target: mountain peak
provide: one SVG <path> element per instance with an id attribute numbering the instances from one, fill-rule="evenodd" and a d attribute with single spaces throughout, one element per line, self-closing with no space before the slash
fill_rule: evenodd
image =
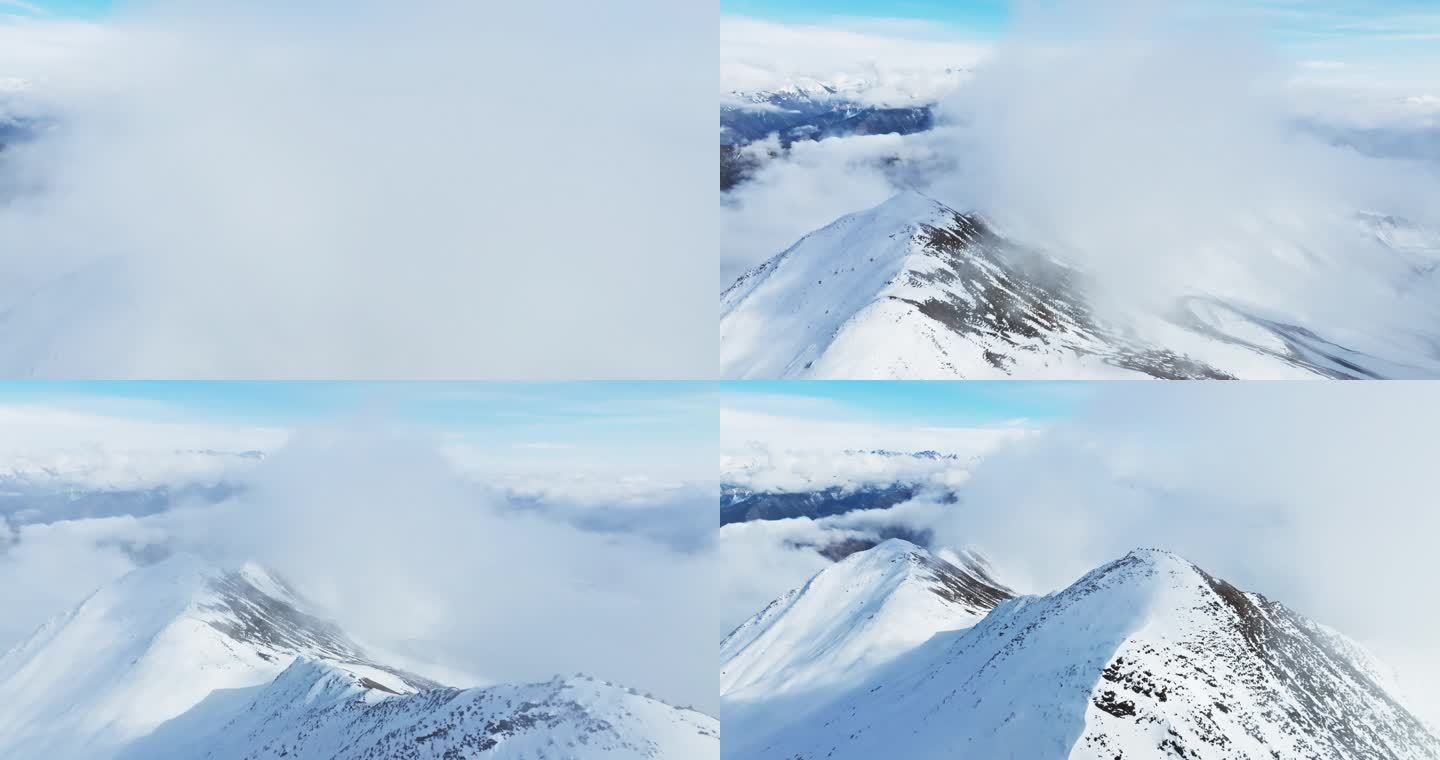
<path id="1" fill-rule="evenodd" d="M 1167 550 L 1149 547 L 1143 547 L 1131 550 L 1122 558 L 1111 565 L 1139 566 L 1151 571 L 1170 573 L 1194 573 L 1198 576 L 1205 574 L 1200 569 L 1184 557 Z"/>
<path id="2" fill-rule="evenodd" d="M 365 674 L 397 691 L 433 686 L 431 681 L 377 665 L 335 625 L 307 610 L 307 603 L 274 575 L 254 563 L 230 569 L 189 554 L 176 554 L 156 563 L 136 569 L 93 593 L 77 607 L 42 626 L 32 637 L 0 658 L 0 684 L 12 696 L 0 716 L 0 756 L 66 755 L 64 747 L 116 747 L 187 711 L 214 692 L 256 686 L 276 678 L 298 655 L 325 661 Z"/>
<path id="3" fill-rule="evenodd" d="M 1182 557 L 1168 550 L 1152 547 L 1138 547 L 1128 552 L 1125 557 L 1137 560 L 1148 564 L 1175 563 L 1192 564 Z"/>
<path id="4" fill-rule="evenodd" d="M 721 298 L 721 373 L 728 378 L 971 379 L 1002 378 L 1105 379 L 1148 377 L 1168 379 L 1401 378 L 1435 377 L 1440 368 L 1422 345 L 1370 339 L 1332 324 L 1314 323 L 1314 315 L 1269 313 L 1247 304 L 1236 290 L 1195 287 L 1171 294 L 1125 293 L 1123 309 L 1112 296 L 1097 302 L 1097 284 L 1084 259 L 1057 242 L 1044 251 L 1031 243 L 1047 238 L 1012 219 L 1003 229 L 975 213 L 961 213 L 915 189 L 904 189 L 868 210 L 851 213 L 809 234 L 736 281 Z M 1417 272 L 1429 272 L 1440 243 L 1440 234 L 1371 214 L 1354 225 L 1352 245 L 1371 251 L 1394 273 L 1393 287 L 1409 291 Z M 1244 245 L 1285 251 L 1293 247 L 1258 229 Z"/>
<path id="5" fill-rule="evenodd" d="M 128 574 L 99 590 L 72 611 L 51 621 L 21 646 L 0 657 L 0 690 L 6 694 L 6 708 L 0 711 L 0 757 L 103 758 L 122 760 L 180 757 L 386 760 L 397 757 L 539 757 L 560 755 L 631 760 L 659 757 L 704 757 L 718 754 L 718 720 L 693 710 L 673 707 L 638 692 L 585 677 L 455 690 L 374 662 L 340 628 L 311 612 L 303 597 L 266 568 L 249 562 L 229 569 L 190 555 L 176 555 Z"/>
<path id="6" fill-rule="evenodd" d="M 998 605 L 974 625 L 913 642 L 853 682 L 837 682 L 829 692 L 806 695 L 806 708 L 797 720 L 768 718 L 777 708 L 798 709 L 770 694 L 726 695 L 727 731 L 739 752 L 764 748 L 768 757 L 823 756 L 838 760 L 888 756 L 936 760 L 961 754 L 978 757 L 1089 757 L 1197 756 L 1315 758 L 1338 760 L 1360 757 L 1440 758 L 1440 740 L 1390 694 L 1356 644 L 1258 594 L 1244 592 L 1167 550 L 1138 549 L 1087 574 L 1065 589 L 1045 596 L 1019 597 Z M 792 663 L 771 663 L 777 673 Z"/>
<path id="7" fill-rule="evenodd" d="M 256 757 L 255 748 L 280 748 L 276 755 L 303 760 L 343 757 L 358 760 L 386 760 L 397 757 L 459 757 L 463 756 L 546 757 L 561 747 L 584 747 L 583 752 L 561 750 L 559 755 L 638 760 L 642 758 L 714 756 L 718 746 L 718 720 L 692 710 L 677 708 L 631 690 L 584 677 L 466 689 L 434 688 L 412 693 L 399 692 L 350 667 L 299 656 L 269 684 L 240 691 L 237 698 L 208 701 L 128 748 L 125 758 L 178 757 Z"/>
<path id="8" fill-rule="evenodd" d="M 801 239 L 785 251 L 741 276 L 721 296 L 721 356 L 726 375 L 770 378 L 806 375 L 861 310 L 887 302 L 887 294 L 900 284 L 902 274 L 924 264 L 927 243 L 933 236 L 932 230 L 949 229 L 960 215 L 917 191 L 905 189 L 877 207 L 847 215 Z M 968 228 L 962 224 L 954 239 L 965 240 Z"/>
<path id="9" fill-rule="evenodd" d="M 900 190 L 879 205 L 875 210 L 885 210 L 891 212 L 899 212 L 904 215 L 907 223 L 912 223 L 917 215 L 937 210 L 952 213 L 956 212 L 944 204 L 919 190 L 912 187 L 908 187 Z"/>
<path id="10" fill-rule="evenodd" d="M 788 593 L 732 632 L 722 643 L 721 691 L 735 697 L 748 693 L 804 692 L 857 678 L 938 632 L 966 628 L 1013 593 L 984 574 L 958 567 L 903 539 L 889 539 L 870 549 L 856 553 L 818 573 L 800 588 Z"/>
<path id="11" fill-rule="evenodd" d="M 928 555 L 928 552 L 919 546 L 907 540 L 900 538 L 889 538 L 882 541 L 866 552 L 861 552 L 851 556 L 847 561 L 854 557 L 865 557 L 870 559 L 889 558 L 899 555 Z"/>

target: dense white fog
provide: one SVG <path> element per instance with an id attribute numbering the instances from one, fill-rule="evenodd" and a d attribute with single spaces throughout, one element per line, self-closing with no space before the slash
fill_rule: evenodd
<path id="1" fill-rule="evenodd" d="M 712 133 L 713 9 L 647 0 L 597 7 L 547 3 L 485 7 L 465 2 L 184 2 L 158 1 L 127 5 L 89 21 L 0 17 L 0 83 L 11 82 L 0 110 L 29 117 L 39 135 L 8 145 L 0 169 L 0 281 L 0 375 L 103 377 L 233 377 L 708 378 L 715 367 L 714 311 L 701 306 L 713 282 L 713 256 L 702 249 L 714 233 Z"/>

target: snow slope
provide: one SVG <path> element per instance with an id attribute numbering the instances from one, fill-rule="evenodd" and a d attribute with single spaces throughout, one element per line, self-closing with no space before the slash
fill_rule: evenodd
<path id="1" fill-rule="evenodd" d="M 1440 741 L 1388 693 L 1357 645 L 1259 595 L 1242 592 L 1171 554 L 1143 549 L 1093 571 L 1063 591 L 1041 597 L 1017 597 L 1001 603 L 973 627 L 939 633 L 866 675 L 862 683 L 809 696 L 813 706 L 801 721 L 770 722 L 757 730 L 746 724 L 763 696 L 726 697 L 726 758 L 998 758 L 1104 760 L 1119 758 L 1415 759 L 1440 757 Z M 740 723 L 730 726 L 732 701 L 753 709 L 733 711 Z"/>
<path id="2" fill-rule="evenodd" d="M 719 722 L 704 714 L 671 706 L 604 682 L 581 677 L 544 683 L 468 689 L 433 688 L 417 693 L 394 694 L 346 668 L 298 657 L 274 682 L 210 701 L 129 748 L 123 757 L 132 760 L 159 757 L 250 759 L 285 757 L 297 760 L 343 758 L 370 760 L 469 757 L 504 758 L 611 758 L 618 759 L 719 757 Z"/>
<path id="3" fill-rule="evenodd" d="M 730 633 L 721 643 L 720 685 L 727 741 L 740 740 L 758 724 L 774 720 L 789 723 L 818 695 L 859 685 L 898 656 L 942 632 L 967 628 L 1013 592 L 990 577 L 988 569 L 978 560 L 962 568 L 949 563 L 908 542 L 892 538 L 829 567 L 800 588 L 791 591 Z"/>
<path id="4" fill-rule="evenodd" d="M 186 711 L 217 690 L 243 688 L 271 681 L 297 655 L 330 661 L 342 667 L 357 668 L 401 692 L 434 684 L 372 663 L 334 626 L 302 611 L 298 597 L 288 587 L 255 565 L 227 572 L 188 555 L 177 555 L 157 564 L 136 570 L 93 594 L 75 609 L 45 624 L 30 638 L 0 658 L 0 685 L 8 696 L 6 709 L 0 712 L 0 757 L 101 757 Z"/>
<path id="5" fill-rule="evenodd" d="M 621 688 L 584 680 L 459 691 L 376 661 L 334 625 L 306 611 L 306 602 L 280 579 L 253 564 L 229 571 L 184 554 L 134 571 L 95 593 L 70 612 L 51 620 L 24 642 L 0 657 L 0 689 L 7 697 L 0 715 L 0 757 L 92 758 L 439 757 L 448 749 L 499 757 L 535 757 L 542 746 L 550 757 L 662 757 L 672 750 L 697 758 L 718 753 L 718 724 L 713 718 L 631 694 Z"/>
<path id="6" fill-rule="evenodd" d="M 1029 378 L 1104 379 L 1131 377 L 1187 378 L 1390 377 L 1440 377 L 1440 360 L 1411 354 L 1402 361 L 1352 349 L 1285 319 L 1201 295 L 1175 305 L 1175 314 L 1134 318 L 1124 325 L 1102 319 L 1085 300 L 1085 273 L 1047 254 L 1014 243 L 981 217 L 959 213 L 911 189 L 872 209 L 845 216 L 740 277 L 721 297 L 721 358 L 723 375 L 730 378 L 849 378 L 862 379 Z M 1396 229 L 1376 227 L 1376 237 L 1398 255 L 1434 263 L 1436 251 L 1424 247 L 1425 240 Z"/>

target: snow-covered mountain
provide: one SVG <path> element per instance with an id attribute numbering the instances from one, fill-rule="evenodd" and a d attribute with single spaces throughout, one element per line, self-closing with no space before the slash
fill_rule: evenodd
<path id="1" fill-rule="evenodd" d="M 955 64 L 904 73 L 897 72 L 861 74 L 838 73 L 823 77 L 797 75 L 757 80 L 722 78 L 721 105 L 738 106 L 753 104 L 763 108 L 769 105 L 789 106 L 797 110 L 840 102 L 879 107 L 903 107 L 936 103 L 967 82 L 973 75 L 973 66 Z"/>
<path id="2" fill-rule="evenodd" d="M 775 492 L 769 491 L 756 491 L 736 484 L 722 484 L 720 500 L 720 525 L 757 520 L 775 520 L 799 517 L 818 518 L 865 509 L 883 509 L 912 500 L 924 489 L 920 484 L 897 483 L 882 485 L 864 485 L 853 488 L 833 486 L 810 491 Z"/>
<path id="3" fill-rule="evenodd" d="M 721 94 L 720 107 L 720 158 L 721 191 L 729 191 L 757 172 L 762 165 L 786 152 L 796 142 L 860 135 L 907 135 L 930 130 L 936 125 L 935 106 L 940 95 L 951 90 L 967 73 L 962 69 L 952 68 L 917 81 L 882 82 L 864 78 L 840 78 L 829 82 L 801 77 L 767 88 L 735 89 Z"/>
<path id="4" fill-rule="evenodd" d="M 268 758 L 383 760 L 434 758 L 610 758 L 618 759 L 719 757 L 719 729 L 717 720 L 692 710 L 677 708 L 608 683 L 581 676 L 544 683 L 467 689 L 437 688 L 395 693 L 347 668 L 298 657 L 275 681 L 203 704 L 124 752 L 125 760 L 160 757 L 261 759 Z"/>
<path id="5" fill-rule="evenodd" d="M 672 707 L 621 688 L 583 678 L 542 684 L 458 690 L 380 663 L 334 625 L 306 611 L 306 602 L 282 581 L 253 564 L 229 571 L 183 554 L 131 572 L 41 628 L 33 636 L 0 657 L 0 688 L 7 696 L 6 710 L 0 711 L 0 757 L 97 758 L 199 758 L 584 757 L 631 758 L 713 756 L 718 750 L 718 727 L 713 717 Z"/>
<path id="6" fill-rule="evenodd" d="M 720 139 L 722 145 L 744 145 L 776 134 L 782 147 L 801 140 L 817 140 L 835 136 L 877 134 L 909 134 L 930 129 L 934 126 L 933 104 L 922 102 L 898 106 L 871 105 L 854 100 L 833 89 L 825 88 L 818 91 L 808 89 L 739 93 L 722 102 L 720 110 Z"/>
<path id="7" fill-rule="evenodd" d="M 751 497 L 822 497 L 821 501 L 851 501 L 823 511 L 829 514 L 868 507 L 865 499 L 854 498 L 857 491 L 868 491 L 874 493 L 896 488 L 909 489 L 912 493 L 927 490 L 951 492 L 968 478 L 970 469 L 989 451 L 1004 441 L 1023 436 L 1026 430 L 1016 427 L 995 432 L 966 443 L 964 455 L 929 451 L 909 453 L 881 450 L 790 448 L 750 445 L 728 448 L 721 453 L 722 504 Z M 805 512 L 790 513 L 783 509 L 769 517 L 796 516 Z M 767 519 L 766 514 L 757 514 L 745 519 Z"/>
<path id="8" fill-rule="evenodd" d="M 1305 327 L 1215 298 L 1196 296 L 1175 304 L 1172 313 L 1118 325 L 1101 317 L 1086 299 L 1086 273 L 1047 253 L 1019 245 L 980 216 L 961 213 L 909 189 L 877 207 L 846 216 L 802 238 L 790 248 L 743 275 L 721 295 L 721 355 L 723 375 L 730 378 L 1125 378 L 1427 377 L 1440 375 L 1440 361 L 1414 354 L 1395 361 L 1348 348 Z M 1437 260 L 1440 249 L 1415 251 L 1416 238 L 1373 220 L 1361 220 L 1396 256 Z"/>
<path id="9" fill-rule="evenodd" d="M 909 650 L 938 632 L 969 627 L 997 604 L 1015 595 L 991 577 L 988 568 L 977 559 L 965 567 L 951 564 L 904 540 L 891 539 L 830 566 L 799 589 L 794 589 L 730 633 L 721 643 L 721 693 L 733 697 L 756 695 L 766 697 L 828 689 L 842 683 L 858 683 L 903 651 Z"/>
<path id="10" fill-rule="evenodd" d="M 1440 739 L 1397 700 L 1380 667 L 1353 642 L 1257 594 L 1243 592 L 1174 555 L 1140 549 L 1047 596 L 994 597 L 954 611 L 933 601 L 925 608 L 934 616 L 881 614 L 904 587 L 912 600 L 934 583 L 919 575 L 858 571 L 865 567 L 934 561 L 920 548 L 890 542 L 827 569 L 746 623 L 722 645 L 722 689 L 727 758 L 1024 758 L 1028 760 L 1184 757 L 1266 759 L 1440 758 Z M 840 594 L 829 616 L 798 607 L 816 587 Z M 838 641 L 846 652 L 880 652 L 880 656 L 855 668 L 827 655 Z M 787 696 L 797 686 L 814 685 L 801 695 Z M 789 721 L 771 717 L 791 710 Z"/>

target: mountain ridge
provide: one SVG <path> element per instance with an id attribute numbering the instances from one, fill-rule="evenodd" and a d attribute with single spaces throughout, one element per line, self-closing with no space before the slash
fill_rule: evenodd
<path id="1" fill-rule="evenodd" d="M 986 757 L 1103 759 L 1165 757 L 1256 758 L 1440 758 L 1440 740 L 1387 690 L 1359 645 L 1259 595 L 1243 592 L 1172 553 L 1142 548 L 1101 566 L 1056 593 L 1003 599 L 972 626 L 936 633 L 868 673 L 860 683 L 806 696 L 810 706 L 801 721 L 764 721 L 782 701 L 768 694 L 731 694 L 726 698 L 727 756 L 753 758 L 827 757 L 839 760 L 887 755 L 913 758 Z"/>
<path id="2" fill-rule="evenodd" d="M 1440 361 L 1416 353 L 1401 361 L 1351 349 L 1292 320 L 1201 293 L 1179 299 L 1166 313 L 1103 316 L 1091 305 L 1088 273 L 1048 253 L 1015 242 L 983 215 L 959 212 L 909 188 L 873 208 L 849 214 L 805 236 L 784 251 L 743 274 L 721 294 L 721 375 L 734 379 L 818 378 L 889 379 L 1002 378 L 1112 379 L 1137 376 L 1167 379 L 1433 377 L 1440 373 Z M 1362 230 L 1421 277 L 1429 275 L 1440 252 L 1419 245 L 1429 238 L 1389 231 L 1382 220 L 1357 220 Z"/>
<path id="3" fill-rule="evenodd" d="M 101 758 L 204 757 L 225 760 L 247 758 L 365 758 L 467 756 L 510 758 L 551 751 L 553 757 L 637 760 L 675 753 L 700 757 L 718 752 L 718 720 L 698 712 L 671 706 L 630 689 L 587 678 L 457 689 L 383 663 L 331 622 L 309 611 L 309 603 L 282 578 L 253 563 L 221 567 L 193 555 L 178 554 L 131 572 L 101 588 L 0 657 L 0 687 L 8 696 L 7 709 L 0 712 L 0 757 Z"/>

